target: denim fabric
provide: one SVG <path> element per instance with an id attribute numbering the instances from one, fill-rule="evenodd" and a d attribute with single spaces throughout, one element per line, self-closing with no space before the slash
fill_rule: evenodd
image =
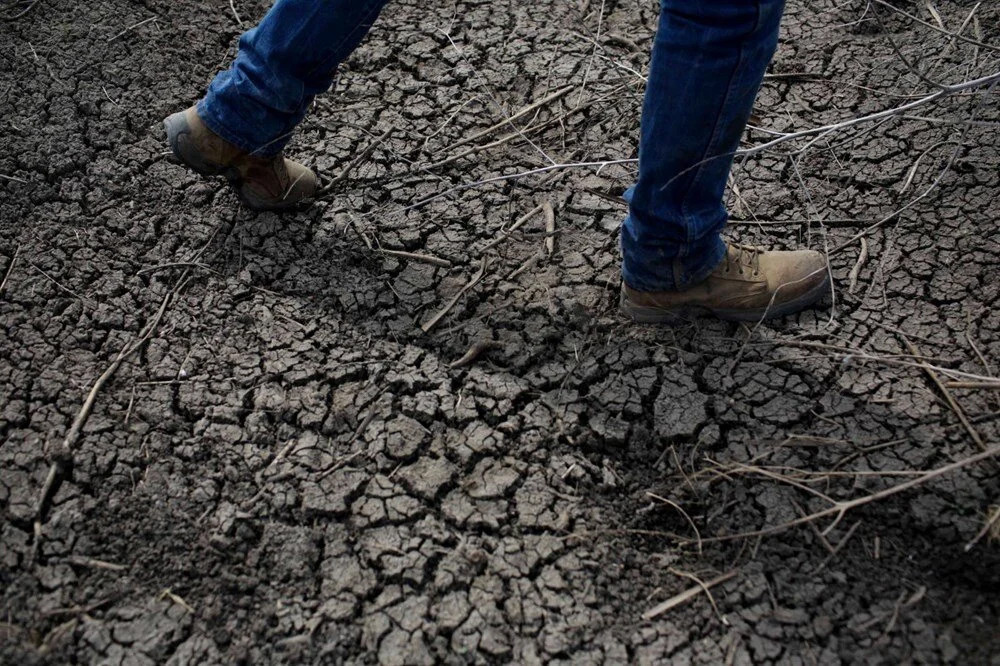
<path id="1" fill-rule="evenodd" d="M 722 200 L 732 161 L 767 66 L 775 50 L 784 0 L 663 0 L 659 26 L 654 44 L 641 124 L 638 181 L 626 194 L 630 210 L 622 228 L 623 276 L 628 285 L 642 292 L 680 289 L 703 280 L 723 258 L 726 248 L 719 235 L 728 218 Z M 357 47 L 388 0 L 277 0 L 260 25 L 241 37 L 239 54 L 230 69 L 216 76 L 197 113 L 214 132 L 243 149 L 265 156 L 280 152 L 316 95 L 328 89 L 337 66 Z"/>
<path id="2" fill-rule="evenodd" d="M 206 96 L 198 105 L 198 114 L 210 129 L 234 145 L 260 156 L 275 155 L 283 149 L 296 125 L 301 121 L 314 97 L 330 88 L 337 67 L 360 43 L 388 0 L 277 0 L 259 25 L 240 38 L 238 55 L 229 69 L 219 74 L 211 84 Z"/>
<path id="3" fill-rule="evenodd" d="M 622 229 L 623 277 L 629 286 L 640 291 L 678 290 L 703 280 L 721 262 L 726 249 L 719 235 L 728 219 L 723 203 L 726 180 L 763 76 L 776 47 L 784 0 L 718 0 L 712 1 L 664 0 L 650 67 L 641 123 L 638 181 L 626 194 L 630 210 Z"/>

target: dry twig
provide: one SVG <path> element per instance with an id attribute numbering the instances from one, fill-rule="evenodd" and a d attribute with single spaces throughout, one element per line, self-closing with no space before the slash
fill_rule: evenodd
<path id="1" fill-rule="evenodd" d="M 545 226 L 546 236 L 544 242 L 545 253 L 550 257 L 555 253 L 555 236 L 556 230 L 554 209 L 551 203 L 547 201 L 541 204 L 545 215 Z"/>
<path id="2" fill-rule="evenodd" d="M 471 345 L 464 355 L 455 361 L 449 364 L 449 369 L 458 369 L 470 365 L 478 359 L 480 355 L 489 350 L 499 347 L 499 343 L 492 340 L 480 340 Z"/>
<path id="3" fill-rule="evenodd" d="M 135 340 L 123 347 L 116 357 L 94 383 L 63 441 L 58 453 L 53 456 L 53 461 L 37 499 L 34 511 L 34 541 L 32 545 L 32 561 L 39 556 L 42 537 L 42 530 L 48 507 L 59 483 L 68 473 L 73 463 L 73 456 L 85 425 L 92 411 L 97 398 L 103 387 L 116 373 L 124 361 L 141 348 L 152 336 L 157 329 L 170 303 L 188 281 L 189 269 L 185 269 L 174 288 L 167 292 L 154 316 L 146 325 Z"/>
<path id="4" fill-rule="evenodd" d="M 421 326 L 421 328 L 425 334 L 434 328 L 440 321 L 457 303 L 466 292 L 480 282 L 485 274 L 488 263 L 487 259 L 484 257 L 481 262 L 480 268 L 470 279 L 448 302 L 439 312 Z"/>
<path id="5" fill-rule="evenodd" d="M 872 494 L 846 501 L 832 500 L 832 505 L 826 508 L 781 524 L 752 531 L 703 539 L 703 543 L 720 542 L 738 539 L 768 536 L 802 525 L 829 517 L 834 517 L 833 521 L 822 533 L 827 534 L 838 524 L 848 512 L 861 506 L 880 501 L 900 493 L 925 484 L 953 472 L 985 461 L 1000 455 L 1000 444 L 974 455 L 923 473 L 912 479 Z"/>
<path id="6" fill-rule="evenodd" d="M 390 128 L 373 141 L 340 172 L 331 182 L 320 188 L 316 195 L 318 197 L 325 195 L 331 191 L 344 180 L 360 164 L 369 158 L 379 146 L 387 140 L 393 132 L 394 128 Z"/>
<path id="7" fill-rule="evenodd" d="M 132 25 L 108 39 L 108 43 L 111 43 L 132 31 L 144 25 L 157 21 L 160 18 L 155 16 Z"/>
<path id="8" fill-rule="evenodd" d="M 643 613 L 642 620 L 651 620 L 684 603 L 692 599 L 701 593 L 730 580 L 738 574 L 738 570 L 732 570 L 708 581 L 697 585 L 666 600 Z"/>
<path id="9" fill-rule="evenodd" d="M 931 366 L 925 362 L 919 363 L 945 398 L 949 406 L 980 450 L 986 450 L 987 446 L 978 432 L 969 421 L 964 411 L 958 403 L 945 384 Z M 904 337 L 904 341 L 910 353 L 915 356 L 919 356 L 919 352 L 913 343 Z"/>
<path id="10" fill-rule="evenodd" d="M 19 244 L 14 252 L 3 279 L 0 283 L 0 295 L 2 295 L 7 285 L 21 250 L 21 246 Z"/>

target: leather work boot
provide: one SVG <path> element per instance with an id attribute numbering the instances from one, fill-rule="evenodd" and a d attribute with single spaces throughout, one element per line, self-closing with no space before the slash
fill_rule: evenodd
<path id="1" fill-rule="evenodd" d="M 826 257 L 817 251 L 769 251 L 727 242 L 727 255 L 705 280 L 682 291 L 640 292 L 623 283 L 620 300 L 621 310 L 636 322 L 677 324 L 686 322 L 701 314 L 707 314 L 728 321 L 760 321 L 797 312 L 817 302 L 829 291 L 829 273 Z"/>
<path id="2" fill-rule="evenodd" d="M 304 201 L 313 197 L 318 189 L 318 178 L 312 170 L 281 155 L 260 157 L 247 153 L 212 132 L 199 117 L 194 106 L 168 117 L 164 122 L 170 147 L 180 161 L 201 175 L 210 176 L 225 176 L 242 201 L 253 210 L 267 210 L 278 211 L 300 206 Z"/>

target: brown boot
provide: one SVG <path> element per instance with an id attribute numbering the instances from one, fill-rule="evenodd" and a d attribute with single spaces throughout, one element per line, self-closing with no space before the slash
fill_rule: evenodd
<path id="1" fill-rule="evenodd" d="M 623 283 L 620 301 L 621 310 L 636 322 L 678 324 L 702 314 L 708 314 L 724 320 L 741 321 L 758 321 L 786 315 L 802 310 L 820 300 L 829 290 L 829 273 L 826 257 L 817 251 L 768 251 L 728 242 L 726 257 L 705 280 L 682 291 L 640 292 Z"/>
<path id="2" fill-rule="evenodd" d="M 249 154 L 223 139 L 209 129 L 198 116 L 195 107 L 173 114 L 164 121 L 170 147 L 179 160 L 198 173 L 206 176 L 223 175 L 247 206 L 255 210 L 284 210 L 298 206 L 315 195 L 318 188 L 318 179 L 312 170 L 281 155 L 260 157 Z"/>

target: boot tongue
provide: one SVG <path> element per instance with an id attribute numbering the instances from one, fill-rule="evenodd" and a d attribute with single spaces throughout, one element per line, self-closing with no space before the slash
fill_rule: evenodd
<path id="1" fill-rule="evenodd" d="M 754 247 L 733 243 L 730 246 L 734 263 L 747 267 L 756 272 L 759 268 L 759 262 L 760 250 Z"/>

